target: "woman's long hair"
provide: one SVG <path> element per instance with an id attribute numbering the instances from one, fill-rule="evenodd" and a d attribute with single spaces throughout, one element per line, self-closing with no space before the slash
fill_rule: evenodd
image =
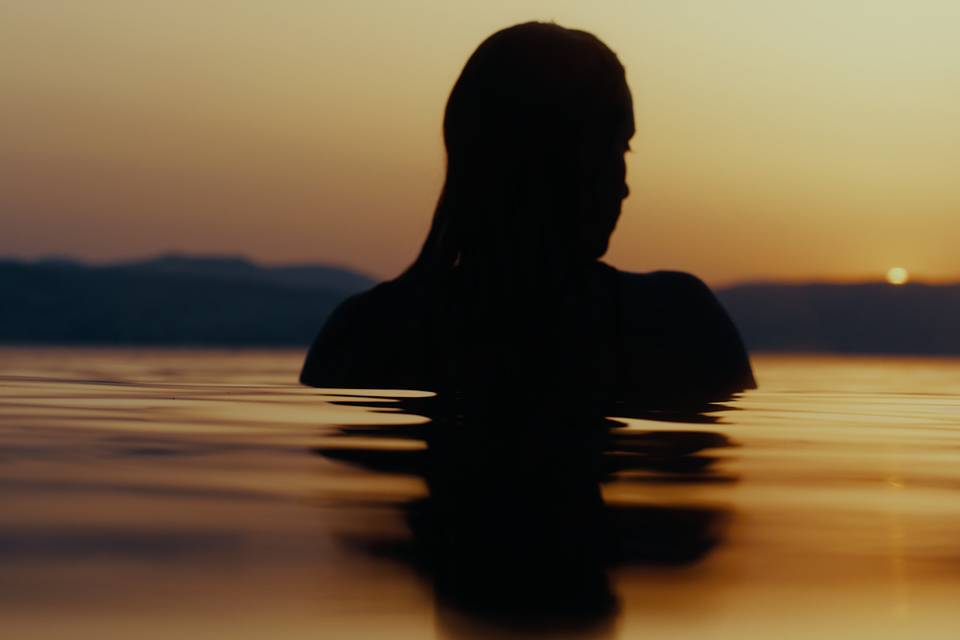
<path id="1" fill-rule="evenodd" d="M 624 198 L 623 148 L 633 131 L 632 104 L 623 69 L 615 54 L 592 34 L 534 21 L 493 33 L 471 56 L 453 88 L 446 107 L 443 132 L 447 155 L 446 177 L 429 233 L 416 260 L 399 279 L 426 289 L 435 322 L 441 323 L 444 345 L 432 351 L 458 350 L 453 360 L 473 370 L 502 371 L 522 360 L 536 366 L 566 331 L 555 320 L 569 315 L 560 301 L 579 297 L 571 292 L 572 284 L 605 252 Z M 543 334 L 544 326 L 556 329 L 550 337 Z M 491 357 L 500 363 L 477 364 Z"/>
<path id="2" fill-rule="evenodd" d="M 447 156 L 446 178 L 426 241 L 407 275 L 437 275 L 458 267 L 468 271 L 478 270 L 500 284 L 512 282 L 543 286 L 561 276 L 572 266 L 601 257 L 616 220 L 593 201 L 592 186 L 611 152 L 623 154 L 616 146 L 627 130 L 632 131 L 632 106 L 623 68 L 614 53 L 592 34 L 551 24 L 531 22 L 501 30 L 484 41 L 467 62 L 452 91 L 446 107 L 443 132 Z"/>

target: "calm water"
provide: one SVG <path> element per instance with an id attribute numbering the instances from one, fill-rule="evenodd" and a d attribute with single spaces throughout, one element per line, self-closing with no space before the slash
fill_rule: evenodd
<path id="1" fill-rule="evenodd" d="M 423 443 L 408 435 L 428 421 L 414 410 L 424 393 L 320 392 L 294 384 L 302 353 L 294 351 L 96 350 L 0 348 L 0 555 L 0 621 L 8 638 L 481 638 L 531 635 L 445 603 L 434 575 L 402 550 L 418 535 L 408 507 L 428 494 L 424 480 L 396 462 L 423 454 Z M 622 554 L 604 575 L 616 605 L 568 636 L 588 638 L 717 638 L 770 637 L 955 638 L 958 632 L 956 609 L 960 583 L 960 360 L 775 357 L 754 358 L 761 389 L 682 423 L 677 416 L 621 420 L 623 467 L 601 486 L 606 512 L 619 514 Z"/>

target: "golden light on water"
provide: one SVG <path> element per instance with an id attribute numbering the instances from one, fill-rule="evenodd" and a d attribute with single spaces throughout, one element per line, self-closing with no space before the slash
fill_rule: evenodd
<path id="1" fill-rule="evenodd" d="M 903 285 L 908 281 L 909 275 L 906 269 L 902 267 L 893 267 L 886 273 L 886 278 L 889 283 L 893 285 Z"/>

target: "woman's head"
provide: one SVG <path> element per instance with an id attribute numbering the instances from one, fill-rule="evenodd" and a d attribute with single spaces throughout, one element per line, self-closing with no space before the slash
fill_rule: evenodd
<path id="1" fill-rule="evenodd" d="M 591 34 L 545 23 L 525 23 L 499 31 L 482 43 L 467 62 L 452 91 L 445 112 L 444 137 L 447 153 L 447 176 L 429 236 L 415 267 L 446 269 L 458 264 L 484 268 L 498 267 L 531 276 L 602 257 L 627 194 L 623 156 L 633 132 L 632 103 L 623 68 L 612 51 Z"/>

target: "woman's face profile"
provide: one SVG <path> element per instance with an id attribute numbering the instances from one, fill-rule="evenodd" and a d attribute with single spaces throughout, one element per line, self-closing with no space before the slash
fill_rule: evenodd
<path id="1" fill-rule="evenodd" d="M 632 102 L 627 98 L 628 105 L 624 112 L 628 115 L 615 140 L 604 149 L 598 152 L 596 170 L 586 187 L 589 192 L 585 197 L 587 213 L 582 236 L 587 244 L 590 257 L 596 259 L 601 257 L 607 250 L 609 239 L 615 228 L 622 211 L 622 203 L 630 194 L 627 178 L 626 153 L 630 151 L 630 141 L 634 134 L 634 126 L 632 116 Z"/>

